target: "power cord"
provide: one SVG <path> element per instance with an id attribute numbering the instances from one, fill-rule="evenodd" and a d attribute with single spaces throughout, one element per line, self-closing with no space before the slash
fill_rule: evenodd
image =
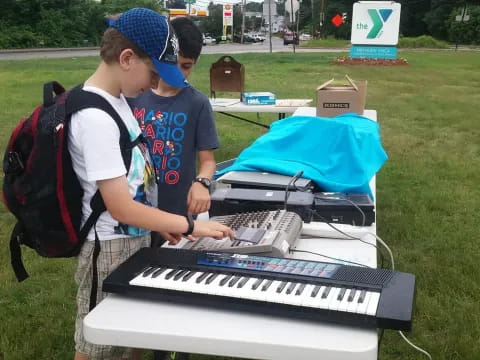
<path id="1" fill-rule="evenodd" d="M 377 250 L 380 255 L 381 261 L 381 266 L 383 269 L 384 263 L 384 255 L 381 249 L 375 244 L 366 241 L 361 238 L 353 236 L 341 230 L 326 220 L 322 215 L 318 214 L 318 212 L 314 210 L 312 210 L 312 215 L 316 216 L 317 217 L 324 222 L 330 227 L 333 229 L 346 237 L 350 240 L 357 240 L 366 244 L 372 246 Z M 365 232 L 374 236 L 378 239 L 379 238 L 377 235 L 370 232 Z M 383 240 L 379 242 L 381 243 L 381 244 L 386 246 L 385 242 Z M 391 255 L 392 267 L 393 265 L 393 255 Z"/>
<path id="2" fill-rule="evenodd" d="M 360 238 L 352 236 L 346 233 L 334 226 L 314 210 L 312 210 L 312 213 L 324 221 L 329 226 L 343 235 L 350 239 L 354 240 L 358 240 L 365 243 L 375 247 L 379 252 L 381 256 L 382 260 L 382 268 L 383 266 L 383 254 L 381 249 L 374 244 L 367 242 Z M 391 270 L 394 271 L 395 267 L 393 254 L 391 250 L 385 242 L 377 234 L 370 232 L 366 233 L 375 237 L 380 243 L 388 252 L 390 256 L 391 266 Z M 422 353 L 426 356 L 431 360 L 433 360 L 431 356 L 428 352 L 412 343 L 403 333 L 402 331 L 398 331 L 400 335 L 403 339 L 409 345 L 416 350 Z M 329 257 L 324 255 L 302 250 L 293 250 L 293 251 L 310 253 L 322 256 L 336 260 L 345 261 L 338 259 Z M 383 328 L 379 336 L 378 346 L 379 351 L 380 347 L 383 336 Z M 354 263 L 355 262 L 346 261 L 350 263 Z M 360 209 L 359 210 L 363 212 L 364 212 Z"/>
<path id="3" fill-rule="evenodd" d="M 432 360 L 432 357 L 428 352 L 412 343 L 403 333 L 402 331 L 398 331 L 400 335 L 407 343 L 408 344 L 416 350 L 422 353 L 426 356 L 431 360 Z"/>

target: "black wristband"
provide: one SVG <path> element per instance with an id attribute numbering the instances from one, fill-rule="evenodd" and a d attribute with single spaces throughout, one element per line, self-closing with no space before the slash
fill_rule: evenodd
<path id="1" fill-rule="evenodd" d="M 192 234 L 194 230 L 194 221 L 192 215 L 188 214 L 190 215 L 185 215 L 185 217 L 187 220 L 188 224 L 188 228 L 186 232 L 181 235 L 186 236 L 187 236 Z"/>

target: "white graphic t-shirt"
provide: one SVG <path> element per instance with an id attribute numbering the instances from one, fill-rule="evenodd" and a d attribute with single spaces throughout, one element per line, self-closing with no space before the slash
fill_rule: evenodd
<path id="1" fill-rule="evenodd" d="M 90 108 L 79 111 L 72 116 L 69 132 L 69 148 L 73 166 L 84 192 L 82 204 L 82 225 L 91 213 L 90 201 L 98 188 L 96 181 L 115 178 L 127 174 L 123 159 L 121 154 L 119 141 L 120 137 L 120 130 L 112 117 L 103 111 L 95 108 Z M 133 199 L 147 205 L 156 207 L 157 198 L 154 171 L 145 144 L 140 144 L 133 148 L 131 162 L 127 177 L 130 192 Z M 118 238 L 145 235 L 149 231 L 121 223 L 112 218 L 108 211 L 102 214 L 95 225 L 100 240 L 109 240 Z M 141 132 L 139 127 L 124 96 L 115 97 L 101 89 L 85 85 L 84 90 L 98 94 L 107 100 L 122 118 L 129 132 L 132 141 L 136 139 Z M 95 240 L 93 227 L 86 239 Z"/>

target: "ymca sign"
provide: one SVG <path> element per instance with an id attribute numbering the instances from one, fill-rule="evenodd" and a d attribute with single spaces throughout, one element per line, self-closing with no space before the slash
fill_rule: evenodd
<path id="1" fill-rule="evenodd" d="M 401 5 L 398 3 L 383 1 L 366 1 L 355 3 L 353 7 L 351 42 L 352 44 L 367 45 L 396 45 L 398 42 Z"/>

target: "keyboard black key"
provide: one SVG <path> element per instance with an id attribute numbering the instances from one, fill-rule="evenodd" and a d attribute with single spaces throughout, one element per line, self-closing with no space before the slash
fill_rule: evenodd
<path id="1" fill-rule="evenodd" d="M 196 274 L 198 273 L 194 271 L 191 271 L 187 273 L 182 279 L 182 281 L 187 281 L 191 278 Z"/>
<path id="2" fill-rule="evenodd" d="M 363 303 L 364 299 L 365 301 L 366 294 L 366 290 L 362 290 L 359 296 L 358 303 Z"/>
<path id="3" fill-rule="evenodd" d="M 229 281 L 228 286 L 231 287 L 232 287 L 240 280 L 241 276 L 236 276 L 234 277 Z"/>
<path id="4" fill-rule="evenodd" d="M 255 280 L 255 282 L 252 286 L 252 290 L 256 290 L 260 285 L 263 281 L 264 279 L 259 278 L 259 280 L 258 278 L 256 282 Z"/>
<path id="5" fill-rule="evenodd" d="M 188 271 L 189 270 L 182 270 L 178 272 L 177 272 L 174 277 L 173 280 L 176 281 L 178 280 L 185 275 Z"/>
<path id="6" fill-rule="evenodd" d="M 157 269 L 156 267 L 150 267 L 148 268 L 143 272 L 142 276 L 145 277 L 149 276 L 149 275 Z"/>
<path id="7" fill-rule="evenodd" d="M 208 278 L 206 277 L 213 274 L 206 272 L 205 272 L 203 273 L 198 277 L 197 278 L 195 281 L 197 282 L 195 283 L 199 283 L 201 282 L 206 278 Z"/>
<path id="8" fill-rule="evenodd" d="M 349 295 L 347 299 L 348 302 L 352 302 L 356 294 L 356 290 L 355 289 L 351 289 Z"/>
<path id="9" fill-rule="evenodd" d="M 215 280 L 215 278 L 220 274 L 216 273 L 214 273 L 210 275 L 207 279 L 205 283 L 208 285 L 209 284 Z"/>
<path id="10" fill-rule="evenodd" d="M 246 277 L 245 277 L 241 279 L 237 286 L 239 288 L 243 288 L 243 287 L 247 282 L 250 278 Z"/>
<path id="11" fill-rule="evenodd" d="M 316 285 L 312 291 L 311 296 L 312 297 L 316 297 L 321 287 L 320 285 Z"/>
<path id="12" fill-rule="evenodd" d="M 167 279 L 167 280 L 174 276 L 174 275 L 181 270 L 178 269 L 174 269 L 172 270 L 166 274 L 165 279 Z"/>
<path id="13" fill-rule="evenodd" d="M 232 277 L 234 275 L 230 274 L 228 275 L 227 275 L 222 279 L 220 280 L 219 285 L 222 286 L 226 284 Z"/>
<path id="14" fill-rule="evenodd" d="M 293 283 L 293 282 L 287 287 L 286 292 L 286 294 L 291 294 L 297 285 L 297 283 Z"/>
<path id="15" fill-rule="evenodd" d="M 268 289 L 273 282 L 273 280 L 267 280 L 263 285 L 261 289 L 263 291 L 269 290 Z"/>
<path id="16" fill-rule="evenodd" d="M 277 293 L 281 293 L 287 284 L 287 283 L 288 282 L 284 281 L 280 283 L 276 290 Z"/>
<path id="17" fill-rule="evenodd" d="M 154 278 L 158 277 L 160 275 L 168 269 L 166 268 L 159 268 L 153 272 L 151 277 Z"/>
<path id="18" fill-rule="evenodd" d="M 321 296 L 322 299 L 323 297 L 323 299 L 327 298 L 331 290 L 331 287 L 330 286 L 326 286 L 326 287 Z"/>
<path id="19" fill-rule="evenodd" d="M 341 288 L 341 289 L 337 297 L 338 302 L 339 301 L 343 300 L 343 298 L 347 289 L 345 288 Z"/>
<path id="20" fill-rule="evenodd" d="M 304 289 L 305 289 L 306 284 L 305 283 L 301 283 L 297 289 L 295 295 L 300 295 L 302 294 Z"/>

